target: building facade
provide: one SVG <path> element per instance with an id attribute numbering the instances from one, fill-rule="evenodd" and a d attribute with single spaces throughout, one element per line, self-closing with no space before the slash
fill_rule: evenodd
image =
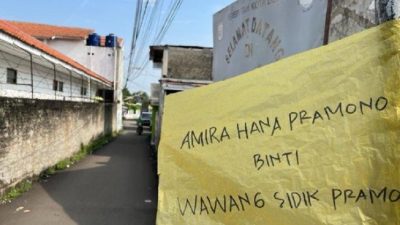
<path id="1" fill-rule="evenodd" d="M 213 15 L 213 23 L 214 56 L 213 69 L 213 81 L 219 81 L 233 77 L 289 56 L 330 43 L 379 24 L 391 19 L 398 18 L 400 13 L 398 0 L 375 0 L 353 1 L 329 0 L 282 0 L 278 1 L 254 0 L 237 0 Z"/>
<path id="2" fill-rule="evenodd" d="M 120 91 L 123 71 L 122 58 L 122 46 L 116 46 L 109 48 L 98 46 L 90 47 L 86 45 L 86 39 L 91 30 L 86 29 L 59 27 L 47 25 L 6 21 L 0 19 L 0 196 L 10 188 L 22 181 L 37 176 L 43 171 L 61 161 L 70 157 L 85 145 L 98 138 L 109 134 L 122 128 L 122 92 Z M 82 59 L 94 59 L 99 68 L 96 70 Z M 94 49 L 89 54 L 88 49 Z"/>
<path id="3" fill-rule="evenodd" d="M 160 45 L 158 46 L 150 46 L 150 60 L 152 60 L 155 67 L 161 68 L 161 72 L 162 78 L 182 79 L 193 80 L 211 80 L 212 65 L 213 55 L 213 49 L 208 47 L 190 46 L 168 45 Z"/>
<path id="4" fill-rule="evenodd" d="M 78 101 L 92 101 L 99 89 L 112 90 L 113 86 L 113 82 L 107 79 L 83 66 L 67 56 L 54 50 L 45 44 L 19 29 L 6 21 L 0 21 L 0 96 L 18 98 L 48 99 Z"/>
<path id="5" fill-rule="evenodd" d="M 24 22 L 2 21 L 0 36 L 0 96 L 18 98 L 44 99 L 74 101 L 92 102 L 100 99 L 115 103 L 118 129 L 122 129 L 122 92 L 123 70 L 123 54 L 122 39 L 115 38 L 116 42 L 111 48 L 105 45 L 105 37 L 101 37 L 101 42 L 98 46 L 88 45 L 87 37 L 94 31 L 90 29 L 57 26 Z"/>
<path id="6" fill-rule="evenodd" d="M 170 94 L 210 84 L 212 77 L 211 75 L 212 71 L 213 49 L 208 47 L 190 46 L 164 45 L 162 46 L 150 46 L 150 60 L 152 60 L 155 67 L 161 68 L 161 78 L 158 84 L 152 84 L 151 87 L 152 91 L 150 101 L 153 110 L 152 125 L 152 139 L 151 143 L 156 149 L 160 140 L 163 112 L 165 97 Z"/>

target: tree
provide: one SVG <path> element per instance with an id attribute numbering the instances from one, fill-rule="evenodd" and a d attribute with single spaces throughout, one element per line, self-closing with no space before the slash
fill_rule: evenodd
<path id="1" fill-rule="evenodd" d="M 140 102 L 141 103 L 149 101 L 149 97 L 147 93 L 142 91 L 140 91 L 132 93 L 132 95 L 134 98 L 136 102 Z"/>
<path id="2" fill-rule="evenodd" d="M 123 96 L 123 100 L 124 99 L 128 97 L 132 96 L 132 95 L 129 90 L 125 87 L 126 88 L 123 88 L 122 92 Z"/>
<path id="3" fill-rule="evenodd" d="M 149 103 L 150 103 L 150 99 L 147 93 L 143 91 L 140 91 L 132 93 L 132 95 L 134 98 L 135 102 L 140 102 L 142 106 L 141 109 L 141 111 L 145 112 L 148 111 Z"/>

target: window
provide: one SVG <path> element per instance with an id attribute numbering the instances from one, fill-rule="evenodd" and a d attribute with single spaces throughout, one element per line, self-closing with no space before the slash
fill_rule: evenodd
<path id="1" fill-rule="evenodd" d="M 81 87 L 81 95 L 86 96 L 87 92 L 87 88 L 85 87 Z"/>
<path id="2" fill-rule="evenodd" d="M 53 82 L 53 90 L 56 91 L 58 90 L 58 82 L 59 81 L 55 80 Z"/>
<path id="3" fill-rule="evenodd" d="M 7 83 L 10 84 L 17 84 L 17 72 L 16 70 L 11 68 L 7 68 Z"/>
<path id="4" fill-rule="evenodd" d="M 65 83 L 57 80 L 54 80 L 53 83 L 53 89 L 54 91 L 58 91 L 63 92 L 63 84 Z"/>
<path id="5" fill-rule="evenodd" d="M 58 91 L 63 92 L 63 86 L 64 82 L 62 82 L 58 81 Z"/>

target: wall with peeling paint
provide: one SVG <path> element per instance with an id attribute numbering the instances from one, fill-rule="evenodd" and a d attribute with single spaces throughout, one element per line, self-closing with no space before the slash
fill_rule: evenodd
<path id="1" fill-rule="evenodd" d="M 62 160 L 66 158 L 71 157 L 73 153 L 79 151 L 82 144 L 86 144 L 99 135 L 111 132 L 113 127 L 115 128 L 115 110 L 112 104 L 73 102 L 69 102 L 53 100 L 40 100 L 9 98 L 1 98 L 0 99 L 0 194 L 7 188 L 25 179 L 39 174 L 44 170 Z"/>
<path id="2" fill-rule="evenodd" d="M 361 1 L 357 0 L 332 0 L 332 10 L 330 19 L 329 38 L 329 42 L 332 42 L 377 25 L 391 19 L 398 18 L 400 13 L 400 0 L 365 0 Z"/>

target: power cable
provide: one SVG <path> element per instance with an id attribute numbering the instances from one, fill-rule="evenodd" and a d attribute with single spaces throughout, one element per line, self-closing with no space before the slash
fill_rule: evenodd
<path id="1" fill-rule="evenodd" d="M 128 82 L 138 78 L 142 73 L 149 63 L 148 54 L 143 54 L 144 50 L 150 45 L 159 45 L 170 27 L 179 9 L 182 4 L 183 0 L 171 0 L 165 17 L 162 16 L 163 12 L 164 1 L 160 0 L 155 0 L 154 4 L 150 6 L 149 0 L 138 0 L 136 6 L 135 18 L 132 37 L 131 50 L 129 58 L 128 73 L 126 78 L 125 87 L 127 86 Z M 149 8 L 151 6 L 151 12 L 148 16 Z M 143 11 L 143 1 L 146 1 L 145 4 Z M 163 21 L 161 27 L 159 26 L 161 21 Z M 143 34 L 142 30 L 144 27 L 145 29 Z M 135 66 L 140 65 L 139 68 Z"/>

